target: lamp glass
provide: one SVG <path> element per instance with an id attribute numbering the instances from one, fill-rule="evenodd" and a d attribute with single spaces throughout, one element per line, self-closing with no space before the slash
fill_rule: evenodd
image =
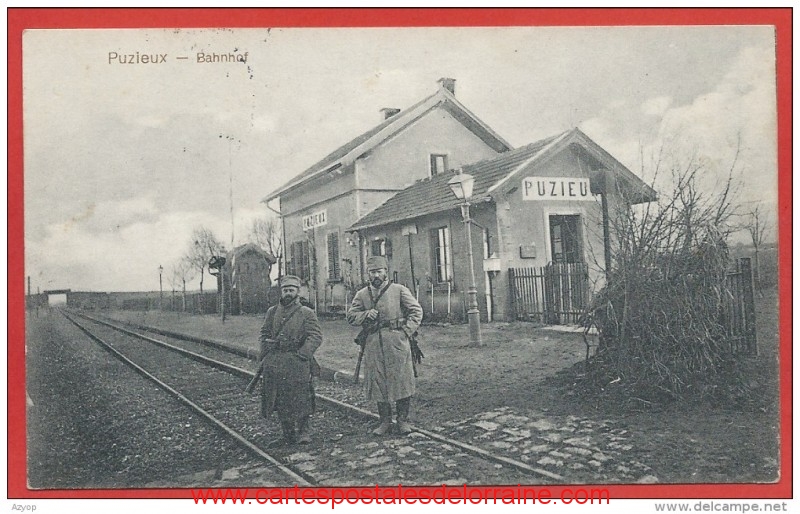
<path id="1" fill-rule="evenodd" d="M 469 201 L 472 197 L 474 182 L 474 177 L 468 174 L 462 173 L 456 175 L 448 181 L 448 184 L 457 199 L 463 201 Z"/>

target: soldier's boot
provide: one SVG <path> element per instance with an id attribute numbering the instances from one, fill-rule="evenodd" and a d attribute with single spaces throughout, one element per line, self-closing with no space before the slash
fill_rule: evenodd
<path id="1" fill-rule="evenodd" d="M 408 421 L 410 407 L 411 397 L 407 397 L 396 401 L 397 421 L 397 430 L 402 435 L 406 435 L 414 431 Z"/>
<path id="2" fill-rule="evenodd" d="M 310 434 L 310 416 L 302 416 L 298 423 L 297 440 L 297 444 L 309 444 L 312 442 Z"/>
<path id="3" fill-rule="evenodd" d="M 380 425 L 372 431 L 373 435 L 381 436 L 387 434 L 391 430 L 392 420 L 391 404 L 387 402 L 377 402 L 380 419 Z"/>
<path id="4" fill-rule="evenodd" d="M 285 420 L 281 419 L 282 437 L 273 441 L 268 444 L 268 448 L 276 448 L 288 445 L 295 444 L 296 442 L 295 424 L 293 420 Z"/>

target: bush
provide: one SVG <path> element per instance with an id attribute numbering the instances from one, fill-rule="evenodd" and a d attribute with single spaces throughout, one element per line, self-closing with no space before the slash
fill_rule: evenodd
<path id="1" fill-rule="evenodd" d="M 726 239 L 729 232 L 726 223 L 733 214 L 728 198 L 729 187 L 716 196 L 704 197 L 695 186 L 693 172 L 679 177 L 673 195 L 660 203 L 636 209 L 627 205 L 626 212 L 614 217 L 615 258 L 605 287 L 593 300 L 586 317 L 587 322 L 597 326 L 600 336 L 599 347 L 586 364 L 586 372 L 580 383 L 584 393 L 592 395 L 613 392 L 623 399 L 660 403 L 684 399 L 709 399 L 740 402 L 750 394 L 740 356 L 733 353 L 726 323 L 729 302 L 733 295 L 726 281 L 730 260 Z"/>

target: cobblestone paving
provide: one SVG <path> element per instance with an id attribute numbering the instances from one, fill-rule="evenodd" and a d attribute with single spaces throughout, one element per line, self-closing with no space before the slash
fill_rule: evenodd
<path id="1" fill-rule="evenodd" d="M 460 485 L 465 484 L 476 485 L 530 483 L 553 483 L 552 479 L 526 474 L 511 467 L 498 464 L 470 454 L 455 446 L 437 441 L 417 432 L 406 436 L 392 435 L 377 437 L 369 433 L 370 426 L 359 420 L 359 426 L 344 433 L 333 433 L 330 428 L 341 427 L 337 419 L 345 416 L 340 412 L 321 409 L 314 416 L 313 444 L 305 447 L 296 446 L 279 450 L 277 455 L 285 462 L 304 473 L 320 485 L 342 486 L 399 485 Z"/>
<path id="2" fill-rule="evenodd" d="M 462 420 L 444 422 L 432 430 L 448 437 L 471 443 L 485 449 L 561 475 L 571 482 L 592 482 L 653 483 L 658 481 L 648 466 L 636 460 L 634 446 L 630 444 L 627 430 L 616 427 L 616 423 L 610 420 L 594 421 L 573 416 L 557 417 L 536 413 L 521 414 L 508 407 L 499 407 Z"/>

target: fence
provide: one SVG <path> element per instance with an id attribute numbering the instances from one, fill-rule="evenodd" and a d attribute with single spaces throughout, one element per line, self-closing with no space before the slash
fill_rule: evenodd
<path id="1" fill-rule="evenodd" d="M 726 278 L 725 304 L 721 316 L 721 321 L 725 329 L 728 342 L 732 353 L 755 355 L 758 354 L 755 321 L 756 321 L 752 266 L 750 258 L 741 258 L 737 260 L 735 271 L 727 273 Z"/>
<path id="2" fill-rule="evenodd" d="M 124 310 L 137 310 L 146 311 L 151 310 L 184 311 L 183 297 L 182 293 L 178 292 L 174 295 L 170 292 L 165 292 L 163 298 L 157 293 L 149 295 L 130 298 L 121 298 L 115 302 L 116 306 Z M 185 294 L 185 312 L 190 313 L 194 313 L 213 314 L 218 312 L 219 295 L 215 292 L 206 292 L 202 293 L 194 292 Z"/>
<path id="3" fill-rule="evenodd" d="M 588 265 L 584 263 L 571 263 L 569 264 L 552 264 L 542 267 L 509 268 L 509 277 L 511 296 L 512 310 L 517 320 L 535 321 L 547 324 L 577 324 L 584 313 L 589 298 Z"/>
<path id="4" fill-rule="evenodd" d="M 509 275 L 512 309 L 517 320 L 536 321 L 547 324 L 578 324 L 587 305 L 590 292 L 588 286 L 588 266 L 584 264 L 552 264 L 544 267 L 510 268 Z M 736 269 L 726 274 L 722 308 L 720 314 L 720 322 L 724 329 L 727 343 L 731 353 L 753 355 L 758 353 L 756 334 L 756 321 L 752 264 L 750 258 L 741 258 L 736 261 Z"/>

